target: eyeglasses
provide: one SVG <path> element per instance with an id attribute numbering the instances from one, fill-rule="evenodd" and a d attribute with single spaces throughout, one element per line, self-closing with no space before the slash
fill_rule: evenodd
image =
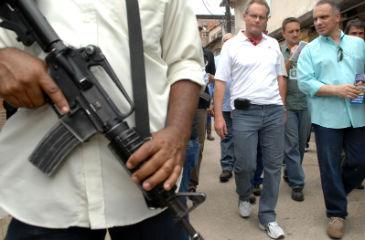
<path id="1" fill-rule="evenodd" d="M 267 19 L 267 17 L 266 16 L 262 16 L 253 14 L 248 14 L 249 17 L 255 20 L 258 18 L 260 21 L 263 21 Z"/>
<path id="2" fill-rule="evenodd" d="M 337 53 L 338 56 L 337 61 L 340 62 L 343 60 L 343 50 L 339 45 L 338 50 L 338 55 Z"/>

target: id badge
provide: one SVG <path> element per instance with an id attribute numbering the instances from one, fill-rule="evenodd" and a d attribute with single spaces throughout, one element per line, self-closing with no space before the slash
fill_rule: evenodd
<path id="1" fill-rule="evenodd" d="M 289 70 L 289 79 L 292 80 L 297 80 L 298 76 L 297 78 L 297 69 L 295 68 L 293 68 Z"/>

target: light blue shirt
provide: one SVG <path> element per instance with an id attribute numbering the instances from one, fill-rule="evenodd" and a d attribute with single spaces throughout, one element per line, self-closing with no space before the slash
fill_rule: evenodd
<path id="1" fill-rule="evenodd" d="M 230 77 L 226 83 L 225 93 L 222 106 L 222 111 L 225 112 L 230 112 L 232 111 L 230 99 L 231 98 L 231 94 L 230 89 L 232 80 Z M 220 59 L 220 55 L 219 55 L 215 57 L 215 66 L 219 67 L 218 66 L 218 64 Z"/>
<path id="2" fill-rule="evenodd" d="M 356 73 L 364 73 L 365 45 L 364 41 L 360 38 L 348 36 L 341 31 L 341 36 L 338 45 L 329 37 L 325 36 L 320 36 L 307 45 L 302 51 L 298 61 L 298 85 L 301 91 L 307 95 L 311 116 L 312 123 L 328 128 L 332 128 L 337 129 L 351 127 L 357 128 L 365 126 L 365 113 L 363 104 L 350 104 L 350 99 L 347 99 L 334 96 L 315 96 L 318 90 L 325 84 L 338 86 L 344 84 L 354 84 L 355 76 Z M 340 52 L 339 48 L 341 48 L 343 53 L 343 59 L 339 62 Z"/>

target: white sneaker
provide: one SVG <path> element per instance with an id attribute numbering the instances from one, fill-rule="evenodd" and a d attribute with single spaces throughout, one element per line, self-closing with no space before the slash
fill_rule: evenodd
<path id="1" fill-rule="evenodd" d="M 266 231 L 266 232 L 270 238 L 275 239 L 283 239 L 285 236 L 285 234 L 281 227 L 276 223 L 278 222 L 271 222 L 267 224 L 262 225 L 264 224 L 259 223 L 259 228 L 262 230 Z"/>
<path id="2" fill-rule="evenodd" d="M 246 218 L 250 216 L 251 212 L 251 204 L 247 201 L 243 201 L 239 200 L 238 210 L 240 215 L 244 218 Z"/>

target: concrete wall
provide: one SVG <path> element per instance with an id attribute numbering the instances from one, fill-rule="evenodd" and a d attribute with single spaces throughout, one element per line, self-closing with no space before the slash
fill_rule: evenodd
<path id="1" fill-rule="evenodd" d="M 235 29 L 234 33 L 236 34 L 240 29 L 245 29 L 245 23 L 243 20 L 242 14 L 244 11 L 244 10 L 247 0 L 236 0 L 234 4 L 235 23 Z"/>
<path id="2" fill-rule="evenodd" d="M 269 33 L 274 31 L 281 27 L 282 22 L 285 18 L 290 17 L 299 17 L 305 14 L 313 9 L 315 5 L 318 0 L 271 0 L 271 16 L 268 22 L 268 29 Z"/>

